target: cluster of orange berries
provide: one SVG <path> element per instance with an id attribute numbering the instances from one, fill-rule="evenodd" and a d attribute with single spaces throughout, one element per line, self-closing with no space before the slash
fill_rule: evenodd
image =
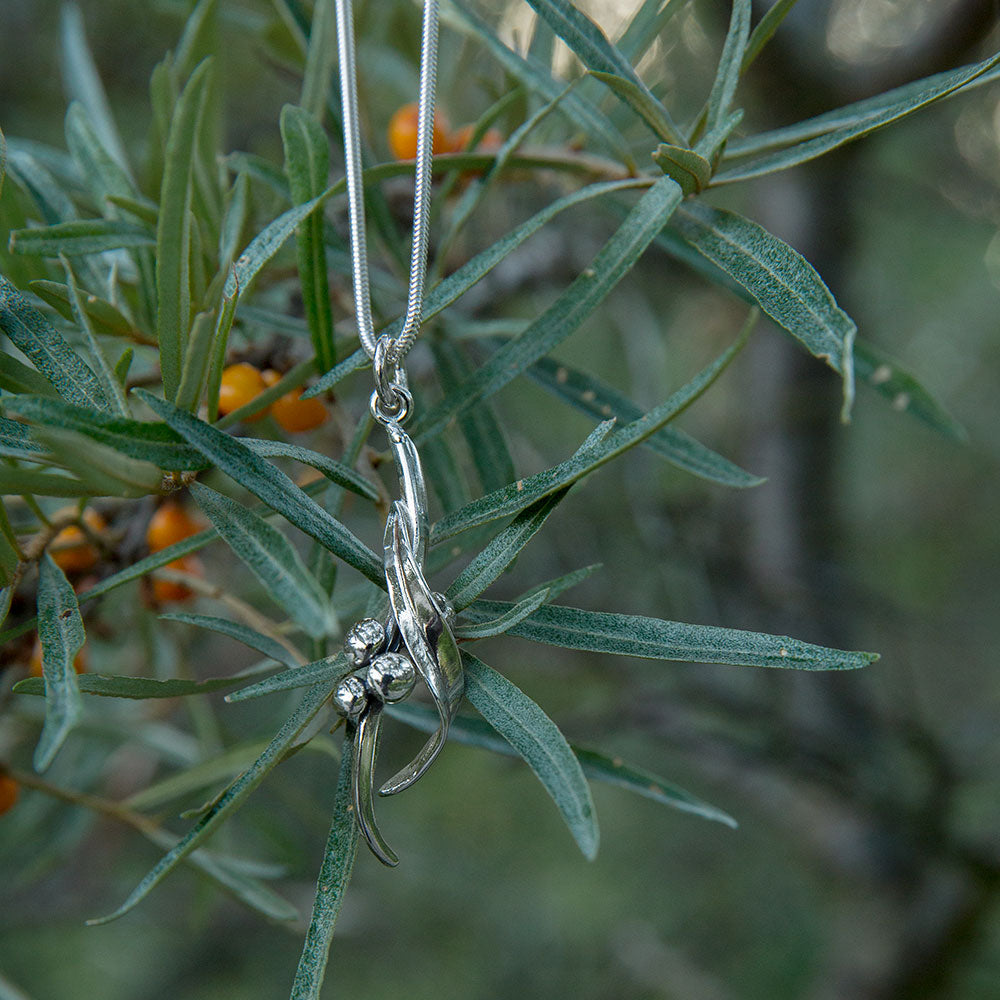
<path id="1" fill-rule="evenodd" d="M 387 132 L 388 144 L 394 157 L 399 160 L 410 160 L 415 158 L 417 149 L 418 107 L 414 102 L 400 107 L 391 117 Z M 453 131 L 446 116 L 441 111 L 435 111 L 432 136 L 432 150 L 435 155 L 468 151 L 475 129 L 474 124 L 466 124 Z M 483 136 L 476 147 L 481 151 L 495 151 L 503 144 L 503 138 L 499 130 L 490 128 Z"/>
<path id="2" fill-rule="evenodd" d="M 244 406 L 280 380 L 280 373 L 270 369 L 262 371 L 247 362 L 240 362 L 229 366 L 223 371 L 218 402 L 219 414 L 224 416 Z M 311 430 L 324 423 L 328 415 L 320 398 L 301 399 L 302 389 L 296 388 L 278 398 L 268 407 L 250 417 L 246 418 L 246 422 L 254 422 L 269 413 L 284 430 L 294 433 Z"/>

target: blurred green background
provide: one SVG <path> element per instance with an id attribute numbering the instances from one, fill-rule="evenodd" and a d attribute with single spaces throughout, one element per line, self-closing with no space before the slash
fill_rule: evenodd
<path id="1" fill-rule="evenodd" d="M 839 380 L 765 323 L 733 367 L 681 422 L 687 430 L 769 481 L 754 490 L 728 493 L 637 453 L 601 472 L 564 503 L 495 591 L 503 597 L 590 562 L 604 566 L 567 599 L 578 606 L 790 634 L 836 647 L 878 650 L 883 659 L 867 671 L 837 677 L 604 658 L 501 638 L 480 655 L 516 680 L 573 738 L 644 765 L 730 811 L 741 823 L 736 831 L 597 785 L 603 845 L 596 863 L 583 862 L 542 788 L 522 764 L 451 745 L 415 792 L 382 805 L 380 821 L 404 862 L 392 872 L 361 852 L 335 938 L 324 996 L 434 998 L 806 998 L 810 1000 L 1000 996 L 1000 614 L 1000 393 L 1000 186 L 1000 91 L 994 84 L 940 105 L 821 161 L 721 193 L 716 202 L 740 207 L 811 259 L 866 338 L 909 368 L 969 431 L 965 445 L 944 439 L 861 388 L 852 424 L 839 424 Z M 183 871 L 118 923 L 86 929 L 83 920 L 113 910 L 155 860 L 156 850 L 128 830 L 30 794 L 0 822 L 0 975 L 37 1000 L 253 1000 L 287 995 L 304 929 L 267 926 Z M 741 88 L 745 133 L 790 122 L 917 77 L 981 58 L 1000 42 L 994 3 L 957 0 L 802 0 Z M 733 338 L 743 306 L 654 250 L 559 353 L 627 391 L 645 407 L 661 401 Z M 330 813 L 337 763 L 325 752 L 303 752 L 281 766 L 221 837 L 227 846 L 287 866 L 282 892 L 308 914 Z M 64 104 L 58 65 L 59 5 L 49 0 L 0 2 L 0 123 L 7 134 L 61 145 Z M 178 37 L 185 4 L 82 1 L 88 34 L 122 132 L 140 149 L 147 138 L 149 71 Z M 597 211 L 565 215 L 501 267 L 464 308 L 481 319 L 535 316 L 586 263 L 615 225 L 613 215 Z M 298 97 L 298 81 L 235 20 L 223 19 L 228 146 L 280 159 L 279 108 Z M 385 159 L 384 122 L 415 93 L 416 6 L 369 0 L 359 11 L 366 124 L 379 157 Z M 679 120 L 694 116 L 707 90 L 729 16 L 726 2 L 686 3 L 640 70 L 667 89 Z M 496 401 L 520 471 L 531 473 L 567 455 L 592 426 L 522 379 Z M 476 48 L 446 29 L 439 101 L 455 123 L 476 118 L 503 88 L 503 76 Z M 557 181 L 512 179 L 496 192 L 458 250 L 470 255 L 562 191 Z M 114 798 L 149 781 L 155 756 L 112 745 L 91 765 L 93 785 Z M 148 615 L 126 594 L 95 613 L 108 624 L 105 654 L 135 668 Z M 175 627 L 153 651 L 221 674 L 233 647 Z M 217 709 L 230 740 L 285 717 L 265 701 Z M 533 20 L 526 4 L 480 3 L 482 12 L 522 41 Z M 629 0 L 579 2 L 614 36 L 635 5 Z M 387 770 L 419 741 L 394 726 L 385 751 Z M 80 783 L 80 760 L 59 759 L 50 777 Z M 274 8 L 243 0 L 222 7 L 266 21 Z M 93 733 L 122 706 L 87 705 Z M 144 739 L 154 747 L 161 718 L 147 717 Z"/>

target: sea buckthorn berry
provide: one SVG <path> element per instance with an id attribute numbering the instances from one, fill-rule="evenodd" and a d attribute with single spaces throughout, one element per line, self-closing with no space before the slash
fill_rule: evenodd
<path id="1" fill-rule="evenodd" d="M 417 156 L 418 106 L 414 102 L 400 107 L 390 119 L 387 135 L 390 149 L 394 157 L 399 160 L 412 160 Z M 450 126 L 445 115 L 439 111 L 435 111 L 433 127 L 432 150 L 435 155 L 451 151 Z"/>
<path id="2" fill-rule="evenodd" d="M 220 415 L 224 416 L 242 407 L 258 396 L 267 387 L 262 374 L 255 366 L 245 362 L 241 362 L 229 366 L 223 371 L 220 386 L 218 409 Z M 260 418 L 264 414 L 254 414 L 248 421 Z"/>
<path id="3" fill-rule="evenodd" d="M 451 134 L 451 151 L 456 152 L 470 151 L 472 141 L 475 130 L 475 123 L 470 123 L 460 127 Z M 504 139 L 501 132 L 495 128 L 489 128 L 475 146 L 476 150 L 487 152 L 496 152 L 503 144 Z"/>
<path id="4" fill-rule="evenodd" d="M 19 798 L 20 792 L 20 785 L 14 778 L 9 775 L 0 773 L 0 815 L 6 813 L 15 805 Z"/>
<path id="5" fill-rule="evenodd" d="M 177 603 L 186 601 L 193 596 L 193 591 L 184 584 L 170 580 L 155 578 L 152 581 L 152 594 L 154 602 L 158 604 L 167 603 Z M 202 565 L 194 556 L 188 555 L 168 563 L 165 568 L 187 573 L 196 576 L 202 576 Z"/>
<path id="6" fill-rule="evenodd" d="M 40 639 L 36 639 L 29 662 L 29 675 L 33 677 L 41 677 L 44 675 L 43 668 L 43 653 Z M 74 658 L 73 664 L 75 672 L 78 674 L 86 673 L 87 667 L 87 661 L 85 648 L 81 648 Z"/>
<path id="7" fill-rule="evenodd" d="M 147 546 L 151 552 L 157 552 L 197 533 L 202 529 L 203 525 L 189 514 L 179 502 L 168 500 L 157 509 L 149 523 L 146 534 Z"/>
<path id="8" fill-rule="evenodd" d="M 76 525 L 69 525 L 58 533 L 50 544 L 49 552 L 55 562 L 64 572 L 71 573 L 81 572 L 94 568 L 99 561 L 99 553 L 82 529 Z M 92 532 L 100 534 L 108 527 L 100 514 L 89 508 L 83 512 L 82 520 Z"/>
<path id="9" fill-rule="evenodd" d="M 311 430 L 323 424 L 328 416 L 325 406 L 319 398 L 301 399 L 302 390 L 298 388 L 282 396 L 272 404 L 270 414 L 283 429 L 289 432 L 301 432 Z"/>

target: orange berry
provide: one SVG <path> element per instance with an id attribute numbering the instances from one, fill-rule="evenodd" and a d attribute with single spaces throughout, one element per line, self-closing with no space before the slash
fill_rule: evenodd
<path id="1" fill-rule="evenodd" d="M 301 399 L 302 389 L 295 389 L 281 397 L 272 404 L 271 415 L 282 428 L 289 432 L 299 432 L 311 430 L 323 424 L 328 415 L 322 401 L 316 397 Z"/>
<path id="2" fill-rule="evenodd" d="M 262 372 L 262 376 L 265 386 L 269 388 L 275 385 L 281 379 L 282 375 L 273 369 L 267 369 Z"/>
<path id="3" fill-rule="evenodd" d="M 497 128 L 489 128 L 478 144 L 477 149 L 487 152 L 496 152 L 503 144 L 505 140 L 503 135 Z"/>
<path id="4" fill-rule="evenodd" d="M 17 803 L 20 793 L 20 784 L 12 777 L 4 773 L 0 773 L 0 815 L 9 811 Z"/>
<path id="5" fill-rule="evenodd" d="M 460 152 L 467 151 L 472 139 L 475 128 L 474 123 L 469 123 L 461 126 L 453 132 L 450 137 L 450 146 L 452 152 Z"/>
<path id="6" fill-rule="evenodd" d="M 29 675 L 33 677 L 40 677 L 44 676 L 43 667 L 42 647 L 40 639 L 36 639 L 29 662 Z M 85 648 L 81 648 L 74 658 L 73 664 L 75 672 L 78 674 L 86 673 L 87 664 Z"/>
<path id="7" fill-rule="evenodd" d="M 177 582 L 154 578 L 152 582 L 152 593 L 154 601 L 158 603 L 184 602 L 193 596 L 193 591 L 185 585 Z M 167 564 L 166 568 L 188 573 L 197 576 L 202 576 L 201 562 L 191 555 L 182 557 Z"/>
<path id="8" fill-rule="evenodd" d="M 150 521 L 147 529 L 146 540 L 150 552 L 157 552 L 197 533 L 202 527 L 201 523 L 190 516 L 181 504 L 175 501 L 168 500 L 157 509 Z"/>
<path id="9" fill-rule="evenodd" d="M 56 564 L 66 573 L 82 572 L 94 568 L 99 560 L 99 553 L 82 529 L 76 525 L 69 525 L 57 534 L 50 545 L 49 552 Z M 81 518 L 94 534 L 103 532 L 107 526 L 103 518 L 94 510 L 87 508 Z"/>
<path id="10" fill-rule="evenodd" d="M 460 127 L 451 134 L 451 152 L 457 152 L 469 151 L 475 129 L 475 123 L 470 123 Z M 497 128 L 489 128 L 474 148 L 479 151 L 488 152 L 494 152 L 502 146 L 504 139 L 502 134 Z"/>
<path id="11" fill-rule="evenodd" d="M 226 415 L 247 404 L 262 392 L 266 386 L 261 372 L 251 364 L 243 362 L 229 366 L 223 371 L 220 386 L 218 409 L 220 415 Z M 250 420 L 258 419 L 264 414 L 255 414 Z"/>
<path id="12" fill-rule="evenodd" d="M 417 156 L 418 106 L 414 102 L 398 108 L 390 120 L 387 132 L 388 143 L 394 157 L 399 160 L 412 160 Z M 432 146 L 433 154 L 449 153 L 452 148 L 450 136 L 450 125 L 444 113 L 436 111 L 434 116 Z"/>

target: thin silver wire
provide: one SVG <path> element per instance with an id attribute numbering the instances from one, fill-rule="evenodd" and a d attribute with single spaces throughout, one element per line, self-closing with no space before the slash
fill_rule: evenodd
<path id="1" fill-rule="evenodd" d="M 402 329 L 385 352 L 385 359 L 391 375 L 411 348 L 419 334 L 422 319 L 429 237 L 429 219 L 438 32 L 438 0 L 425 0 L 423 12 L 412 242 L 406 312 Z M 336 0 L 339 63 L 354 295 L 357 327 L 361 343 L 369 357 L 375 358 L 377 339 L 373 324 L 366 238 L 352 0 Z"/>

